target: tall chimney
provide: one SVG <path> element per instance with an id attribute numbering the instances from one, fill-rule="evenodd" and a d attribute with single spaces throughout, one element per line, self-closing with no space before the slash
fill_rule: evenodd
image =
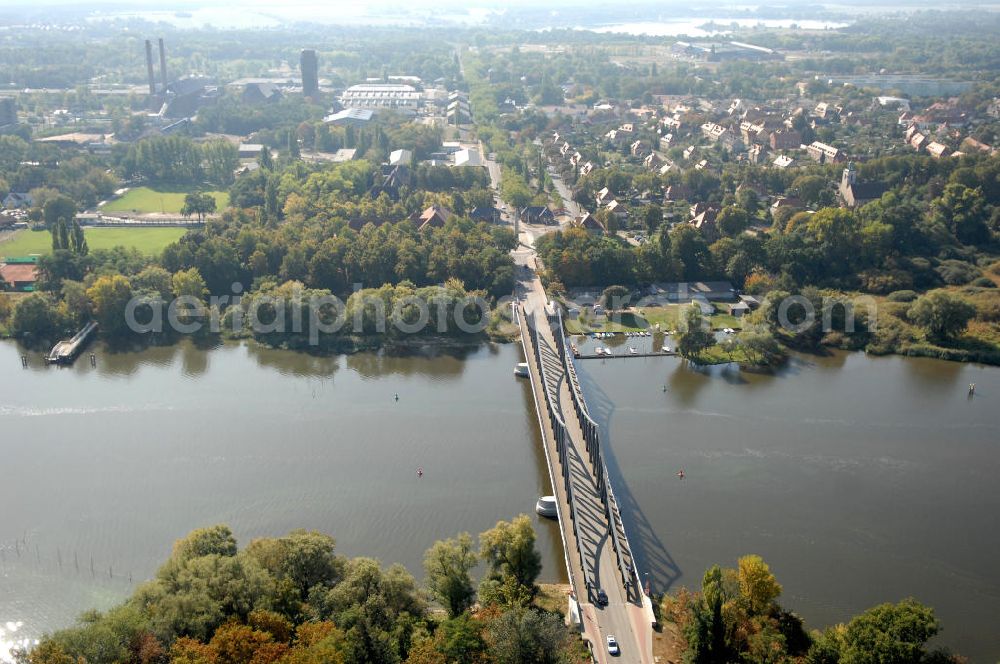
<path id="1" fill-rule="evenodd" d="M 159 38 L 158 42 L 159 44 L 159 52 L 161 75 L 163 88 L 165 91 L 168 84 L 166 64 L 166 58 L 163 38 Z"/>
<path id="2" fill-rule="evenodd" d="M 150 40 L 145 40 L 146 59 L 149 88 L 149 93 L 151 96 L 156 94 L 154 70 L 152 50 L 152 44 Z"/>

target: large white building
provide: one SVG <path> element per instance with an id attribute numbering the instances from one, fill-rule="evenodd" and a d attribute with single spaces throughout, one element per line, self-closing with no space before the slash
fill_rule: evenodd
<path id="1" fill-rule="evenodd" d="M 411 85 L 388 83 L 365 83 L 348 87 L 341 96 L 341 103 L 346 108 L 368 108 L 372 109 L 393 108 L 417 110 L 423 95 Z"/>

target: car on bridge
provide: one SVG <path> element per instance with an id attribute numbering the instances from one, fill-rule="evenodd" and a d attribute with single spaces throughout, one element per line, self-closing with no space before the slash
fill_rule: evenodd
<path id="1" fill-rule="evenodd" d="M 597 602 L 598 606 L 607 606 L 608 602 L 608 597 L 606 593 L 603 589 L 598 589 L 597 594 Z"/>
<path id="2" fill-rule="evenodd" d="M 620 653 L 620 649 L 617 641 L 613 635 L 607 635 L 607 646 L 609 654 L 613 656 L 618 656 Z"/>

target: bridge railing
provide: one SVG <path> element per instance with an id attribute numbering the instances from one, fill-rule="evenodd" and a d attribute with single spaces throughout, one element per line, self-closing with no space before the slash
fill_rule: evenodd
<path id="1" fill-rule="evenodd" d="M 638 572 L 626 536 L 619 506 L 611 485 L 609 474 L 601 453 L 599 426 L 590 416 L 571 354 L 566 350 L 565 337 L 560 308 L 556 307 L 554 319 L 553 331 L 565 372 L 568 378 L 574 408 L 582 429 L 586 448 L 592 464 L 597 474 L 597 481 L 609 528 L 609 533 L 616 556 L 619 573 L 630 600 L 638 601 L 642 598 Z"/>
<path id="2" fill-rule="evenodd" d="M 564 421 L 559 414 L 550 386 L 545 365 L 542 359 L 538 333 L 533 315 L 529 317 L 522 306 L 519 310 L 518 320 L 519 326 L 522 330 L 522 339 L 526 329 L 532 348 L 531 358 L 539 375 L 548 415 L 549 422 L 554 435 L 563 486 L 566 493 L 574 541 L 578 552 L 582 553 L 583 549 L 577 516 L 577 504 L 571 482 L 566 441 L 569 435 Z M 594 584 L 586 566 L 581 566 L 588 600 L 593 601 Z M 572 569 L 567 569 L 571 582 L 573 578 Z M 575 589 L 578 597 L 580 589 Z"/>

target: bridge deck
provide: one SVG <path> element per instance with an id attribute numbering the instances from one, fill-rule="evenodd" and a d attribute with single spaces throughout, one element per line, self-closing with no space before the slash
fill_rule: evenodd
<path id="1" fill-rule="evenodd" d="M 615 635 L 621 645 L 620 661 L 646 663 L 652 660 L 651 608 L 646 598 L 640 598 L 637 587 L 626 588 L 620 569 L 634 569 L 623 526 L 612 495 L 607 495 L 613 508 L 606 511 L 602 490 L 603 463 L 596 468 L 587 447 L 583 426 L 575 408 L 573 390 L 579 388 L 571 361 L 564 364 L 564 349 L 548 322 L 545 309 L 546 298 L 538 279 L 532 278 L 521 282 L 519 291 L 524 303 L 519 323 L 538 413 L 553 490 L 559 503 L 560 524 L 569 572 L 584 618 L 584 636 L 591 642 L 596 660 L 600 663 L 609 661 L 604 639 L 609 634 Z M 608 594 L 608 605 L 600 608 L 593 603 L 598 587 Z M 564 427 L 565 456 L 560 456 L 557 427 Z M 535 362 L 536 343 L 541 366 Z M 568 490 L 562 474 L 568 473 Z M 616 545 L 623 551 L 620 561 Z M 613 517 L 609 526 L 609 510 Z"/>

